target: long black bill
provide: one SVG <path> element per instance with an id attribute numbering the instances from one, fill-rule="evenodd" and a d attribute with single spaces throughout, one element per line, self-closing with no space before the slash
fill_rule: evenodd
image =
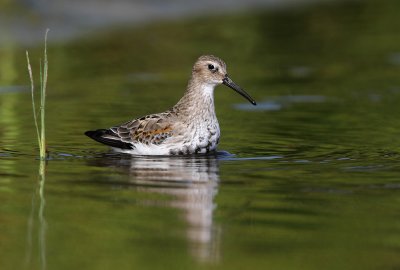
<path id="1" fill-rule="evenodd" d="M 254 105 L 256 105 L 256 103 L 254 99 L 252 99 L 250 95 L 237 85 L 227 76 L 229 75 L 225 75 L 225 77 L 223 80 L 223 84 L 229 87 L 237 92 L 248 100 L 248 101 Z"/>

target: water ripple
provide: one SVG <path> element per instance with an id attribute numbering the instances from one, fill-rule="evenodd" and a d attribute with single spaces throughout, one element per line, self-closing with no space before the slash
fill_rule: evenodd
<path id="1" fill-rule="evenodd" d="M 234 107 L 236 109 L 246 111 L 277 111 L 296 103 L 321 103 L 326 102 L 327 98 L 325 96 L 313 95 L 292 95 L 288 96 L 282 96 L 274 97 L 264 101 L 260 102 L 256 106 L 246 103 L 235 104 Z"/>

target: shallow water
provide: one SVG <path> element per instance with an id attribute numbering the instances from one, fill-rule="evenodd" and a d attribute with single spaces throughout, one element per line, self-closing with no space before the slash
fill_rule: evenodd
<path id="1" fill-rule="evenodd" d="M 400 267 L 400 180 L 400 120 L 400 66 L 398 61 L 400 38 L 396 24 L 400 5 L 395 0 L 327 4 L 292 10 L 250 12 L 220 17 L 204 17 L 137 28 L 118 29 L 62 44 L 49 44 L 50 62 L 47 119 L 49 157 L 45 179 L 38 178 L 37 146 L 32 118 L 24 49 L 17 46 L 4 47 L 0 52 L 0 191 L 0 269 L 347 269 L 396 269 Z M 134 157 L 112 153 L 84 136 L 83 132 L 90 129 L 110 126 L 142 115 L 167 109 L 182 96 L 193 60 L 204 52 L 211 52 L 226 60 L 231 77 L 258 101 L 259 106 L 254 107 L 232 91 L 222 86 L 216 89 L 216 107 L 222 133 L 219 151 L 216 155 L 196 157 Z M 41 48 L 30 49 L 32 59 L 39 57 Z"/>

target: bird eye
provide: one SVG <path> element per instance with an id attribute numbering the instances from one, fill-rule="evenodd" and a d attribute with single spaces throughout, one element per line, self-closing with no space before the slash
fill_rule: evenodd
<path id="1" fill-rule="evenodd" d="M 208 66 L 209 71 L 210 70 L 214 70 L 215 69 L 214 65 L 210 64 Z"/>

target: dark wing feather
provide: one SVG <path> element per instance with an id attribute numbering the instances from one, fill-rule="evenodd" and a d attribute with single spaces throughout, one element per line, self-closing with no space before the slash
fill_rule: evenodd
<path id="1" fill-rule="evenodd" d="M 85 132 L 85 136 L 86 135 L 94 140 L 104 144 L 107 145 L 118 148 L 125 149 L 133 149 L 133 148 L 132 144 L 124 142 L 115 137 L 111 131 L 112 130 L 106 129 L 100 129 L 98 130 Z"/>

